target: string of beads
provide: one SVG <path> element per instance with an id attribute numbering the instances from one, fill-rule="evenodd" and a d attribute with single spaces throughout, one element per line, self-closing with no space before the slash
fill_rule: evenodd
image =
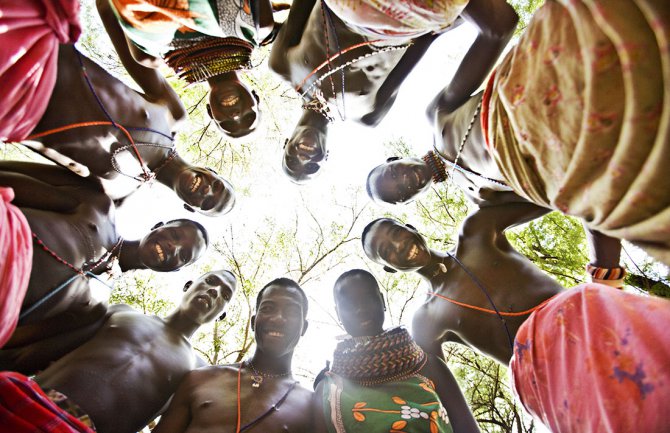
<path id="1" fill-rule="evenodd" d="M 177 75 L 190 83 L 200 82 L 225 73 L 251 68 L 251 54 L 253 50 L 253 44 L 235 37 L 218 38 L 214 37 L 206 37 L 191 45 L 174 49 L 165 55 L 165 60 L 169 67 L 173 69 Z"/>

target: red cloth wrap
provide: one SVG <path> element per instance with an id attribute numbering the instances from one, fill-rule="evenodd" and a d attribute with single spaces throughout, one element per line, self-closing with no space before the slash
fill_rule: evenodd
<path id="1" fill-rule="evenodd" d="M 27 377 L 15 372 L 0 372 L 0 425 L 3 432 L 22 433 L 46 432 L 55 433 L 92 433 L 95 432 L 51 402 L 38 385 Z"/>
<path id="2" fill-rule="evenodd" d="M 14 191 L 10 188 L 0 187 L 0 347 L 2 347 L 11 336 L 17 324 L 19 313 L 29 282 L 32 264 L 32 243 L 31 230 L 25 217 L 21 211 L 10 203 L 14 197 Z"/>
<path id="3" fill-rule="evenodd" d="M 26 138 L 38 123 L 46 109 L 56 81 L 57 71 L 58 47 L 59 43 L 71 43 L 77 40 L 81 32 L 78 16 L 79 8 L 79 0 L 0 0 L 0 94 L 4 100 L 0 107 L 0 140 L 9 141 L 19 141 Z"/>
<path id="4" fill-rule="evenodd" d="M 590 283 L 578 286 L 557 296 L 527 319 L 517 332 L 514 354 L 510 366 L 514 391 L 527 410 L 555 433 L 617 433 L 628 432 L 667 433 L 670 426 L 670 411 L 666 408 L 670 397 L 670 301 L 661 298 L 631 294 L 603 285 Z"/>

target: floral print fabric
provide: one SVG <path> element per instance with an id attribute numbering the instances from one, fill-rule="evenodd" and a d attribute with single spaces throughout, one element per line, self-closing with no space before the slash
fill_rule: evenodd
<path id="1" fill-rule="evenodd" d="M 514 391 L 528 412 L 545 424 L 554 433 L 578 432 L 582 433 L 599 432 L 607 433 L 624 432 L 667 433 L 670 419 L 667 403 L 670 397 L 670 301 L 661 298 L 632 294 L 603 285 L 590 283 L 578 286 L 557 296 L 541 309 L 533 313 L 520 328 L 515 339 L 514 353 L 510 366 Z"/>
<path id="2" fill-rule="evenodd" d="M 446 411 L 441 404 L 433 383 L 426 378 L 417 374 L 401 381 L 392 382 L 366 387 L 347 380 L 333 373 L 328 373 L 325 378 L 322 397 L 326 422 L 330 433 L 375 433 L 379 432 L 398 433 L 452 433 L 452 429 Z"/>
<path id="3" fill-rule="evenodd" d="M 534 202 L 584 219 L 591 228 L 611 236 L 632 241 L 666 264 L 670 264 L 670 179 L 667 173 L 670 155 L 670 4 L 667 0 L 548 0 L 535 14 L 519 43 L 503 60 L 496 73 L 488 105 L 488 116 L 482 120 L 494 158 L 508 183 L 519 194 Z"/>

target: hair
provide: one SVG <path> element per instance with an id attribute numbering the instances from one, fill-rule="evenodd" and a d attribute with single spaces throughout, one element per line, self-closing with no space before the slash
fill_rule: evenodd
<path id="1" fill-rule="evenodd" d="M 210 246 L 209 245 L 209 239 L 207 231 L 203 225 L 195 221 L 188 219 L 184 218 L 180 218 L 178 219 L 174 219 L 166 222 L 165 225 L 167 225 L 173 223 L 188 223 L 194 226 L 202 233 L 205 243 L 206 247 Z"/>
<path id="2" fill-rule="evenodd" d="M 383 165 L 384 164 L 380 164 L 372 169 L 369 173 L 366 180 L 366 191 L 367 193 L 369 198 L 376 202 L 378 201 L 373 195 L 372 190 L 370 184 L 370 180 L 374 172 L 379 166 Z"/>
<path id="3" fill-rule="evenodd" d="M 371 283 L 375 287 L 379 290 L 379 286 L 377 281 L 373 274 L 366 270 L 360 269 L 352 269 L 345 272 L 338 277 L 333 287 L 333 296 L 336 297 L 337 292 L 337 288 L 342 284 L 345 279 L 355 276 L 359 276 L 363 279 Z"/>
<path id="4" fill-rule="evenodd" d="M 265 292 L 268 287 L 275 285 L 286 287 L 294 288 L 299 292 L 301 299 L 301 304 L 303 308 L 303 320 L 306 316 L 308 311 L 308 300 L 306 295 L 304 291 L 297 282 L 289 278 L 281 277 L 273 280 L 268 283 L 261 289 L 257 295 L 256 300 L 256 309 L 258 310 L 260 303 Z"/>

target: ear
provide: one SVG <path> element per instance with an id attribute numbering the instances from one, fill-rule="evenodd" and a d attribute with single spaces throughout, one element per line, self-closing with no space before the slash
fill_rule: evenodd
<path id="1" fill-rule="evenodd" d="M 383 266 L 384 271 L 385 271 L 389 273 L 395 273 L 398 271 L 390 267 L 385 265 L 386 266 Z"/>
<path id="2" fill-rule="evenodd" d="M 254 315 L 251 317 L 250 324 L 252 332 L 255 332 L 255 323 L 256 315 Z"/>
<path id="3" fill-rule="evenodd" d="M 151 229 L 152 230 L 154 230 L 164 225 L 164 223 L 163 222 L 159 222 L 155 224 Z"/>
<path id="4" fill-rule="evenodd" d="M 205 169 L 218 176 L 218 172 L 212 168 L 210 167 L 205 167 Z"/>
<path id="5" fill-rule="evenodd" d="M 211 120 L 212 118 L 213 120 L 213 117 L 211 109 L 209 102 L 207 105 L 206 103 L 206 107 L 207 113 Z"/>
<path id="6" fill-rule="evenodd" d="M 412 225 L 407 223 L 406 225 L 405 223 L 405 226 L 410 228 L 418 232 L 418 230 Z"/>
<path id="7" fill-rule="evenodd" d="M 195 212 L 194 208 L 189 205 L 190 204 L 184 203 L 183 205 L 184 209 L 192 213 L 196 213 Z"/>
<path id="8" fill-rule="evenodd" d="M 251 93 L 254 98 L 257 102 L 257 103 L 260 102 L 260 98 L 256 92 L 254 91 L 256 90 L 252 90 Z"/>
<path id="9" fill-rule="evenodd" d="M 303 327 L 302 331 L 301 336 L 304 336 L 308 328 L 309 322 L 306 320 L 304 320 L 303 323 Z"/>
<path id="10" fill-rule="evenodd" d="M 401 159 L 399 158 L 401 157 L 393 156 L 395 157 L 391 157 L 387 158 L 386 162 L 388 163 L 394 161 Z"/>
<path id="11" fill-rule="evenodd" d="M 285 149 L 289 142 L 289 138 L 286 138 L 283 146 L 283 149 Z"/>
<path id="12" fill-rule="evenodd" d="M 382 294 L 381 298 L 383 307 L 383 311 L 386 312 L 387 310 L 387 308 L 384 296 Z M 381 293 L 380 294 L 381 296 Z"/>
<path id="13" fill-rule="evenodd" d="M 223 321 L 226 317 L 227 315 L 228 314 L 224 311 L 218 318 L 217 320 L 219 321 Z"/>
<path id="14" fill-rule="evenodd" d="M 194 281 L 188 281 L 184 284 L 183 291 L 184 292 L 185 292 L 189 289 L 193 282 Z"/>

